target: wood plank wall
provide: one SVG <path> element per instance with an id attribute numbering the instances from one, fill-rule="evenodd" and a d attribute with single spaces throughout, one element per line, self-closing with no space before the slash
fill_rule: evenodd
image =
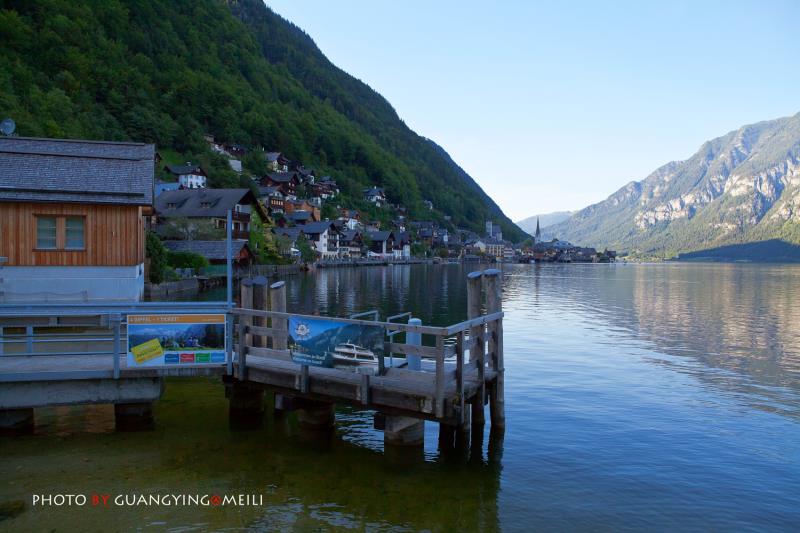
<path id="1" fill-rule="evenodd" d="M 0 256 L 8 258 L 6 266 L 131 266 L 144 262 L 144 231 L 141 206 L 83 204 L 0 202 Z M 85 216 L 85 250 L 36 250 L 36 215 L 65 216 Z M 62 224 L 58 230 L 63 232 Z"/>

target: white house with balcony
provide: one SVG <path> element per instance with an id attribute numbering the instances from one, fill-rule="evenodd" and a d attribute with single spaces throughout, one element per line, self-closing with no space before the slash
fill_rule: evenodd
<path id="1" fill-rule="evenodd" d="M 188 189 L 207 188 L 207 173 L 198 165 L 194 165 L 189 161 L 184 165 L 168 165 L 164 168 L 167 172 L 177 177 L 178 182 L 181 188 Z"/>

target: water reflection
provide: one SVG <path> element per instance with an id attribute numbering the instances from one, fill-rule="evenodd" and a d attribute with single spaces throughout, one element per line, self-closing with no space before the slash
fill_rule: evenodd
<path id="1" fill-rule="evenodd" d="M 206 529 L 439 531 L 512 530 L 792 529 L 800 520 L 800 429 L 797 422 L 800 351 L 800 267 L 744 265 L 511 265 L 504 269 L 504 286 L 507 432 L 504 439 L 476 427 L 473 435 L 440 435 L 438 425 L 426 422 L 424 450 L 384 455 L 382 434 L 372 428 L 372 413 L 345 407 L 337 409 L 337 431 L 320 436 L 302 432 L 294 415 L 265 417 L 262 428 L 230 432 L 222 386 L 215 380 L 172 381 L 157 408 L 155 431 L 122 435 L 113 431 L 113 412 L 106 407 L 58 408 L 37 414 L 38 435 L 2 442 L 0 500 L 28 499 L 33 492 L 253 492 L 265 495 L 263 509 L 125 509 L 113 515 L 120 528 Z M 443 265 L 323 270 L 286 279 L 289 310 L 343 316 L 376 308 L 382 317 L 410 310 L 427 324 L 446 325 L 466 319 L 465 277 L 470 267 Z M 108 516 L 98 509 L 29 510 L 2 524 L 14 530 L 58 529 L 67 523 L 86 530 L 98 529 Z"/>
<path id="2" fill-rule="evenodd" d="M 650 361 L 730 391 L 742 393 L 766 409 L 797 415 L 800 366 L 800 268 L 789 266 L 702 264 L 666 264 L 662 265 L 551 265 L 529 268 L 511 267 L 507 272 L 505 288 L 510 308 L 525 300 L 538 312 L 563 316 L 566 321 L 583 323 L 603 331 L 597 347 L 602 350 L 624 349 L 633 345 L 648 346 L 657 353 L 649 356 Z"/>

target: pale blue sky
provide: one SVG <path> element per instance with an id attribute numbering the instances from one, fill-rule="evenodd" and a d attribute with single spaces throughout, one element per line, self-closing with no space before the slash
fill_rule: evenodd
<path id="1" fill-rule="evenodd" d="M 800 1 L 614 2 L 497 2 L 405 0 L 401 2 L 370 0 L 266 0 L 275 11 L 305 30 L 333 63 L 371 86 L 389 100 L 403 120 L 415 131 L 438 142 L 470 173 L 514 221 L 536 213 L 580 208 L 603 199 L 632 179 L 640 179 L 666 161 L 687 158 L 705 141 L 743 125 L 800 112 L 800 45 L 797 38 Z"/>

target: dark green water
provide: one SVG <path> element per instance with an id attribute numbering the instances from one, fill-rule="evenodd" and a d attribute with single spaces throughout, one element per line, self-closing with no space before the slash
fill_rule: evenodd
<path id="1" fill-rule="evenodd" d="M 438 452 L 436 425 L 427 425 L 425 451 L 415 457 L 383 454 L 382 433 L 372 430 L 371 414 L 340 408 L 335 434 L 322 435 L 300 431 L 294 418 L 266 418 L 263 430 L 230 431 L 223 389 L 216 380 L 170 381 L 156 411 L 157 429 L 143 433 L 115 433 L 111 408 L 104 406 L 47 409 L 37 413 L 37 435 L 2 440 L 0 500 L 26 500 L 26 510 L 0 524 L 8 531 L 206 530 L 347 531 L 716 530 L 796 530 L 800 517 L 800 267 L 789 266 L 676 264 L 619 265 L 510 266 L 504 280 L 507 430 L 503 440 L 484 437 L 480 447 L 458 454 Z M 465 269 L 456 265 L 329 270 L 288 279 L 290 310 L 342 315 L 377 308 L 382 316 L 411 309 L 428 324 L 443 325 L 465 319 Z M 263 507 L 32 508 L 33 493 L 153 493 L 263 493 Z"/>

